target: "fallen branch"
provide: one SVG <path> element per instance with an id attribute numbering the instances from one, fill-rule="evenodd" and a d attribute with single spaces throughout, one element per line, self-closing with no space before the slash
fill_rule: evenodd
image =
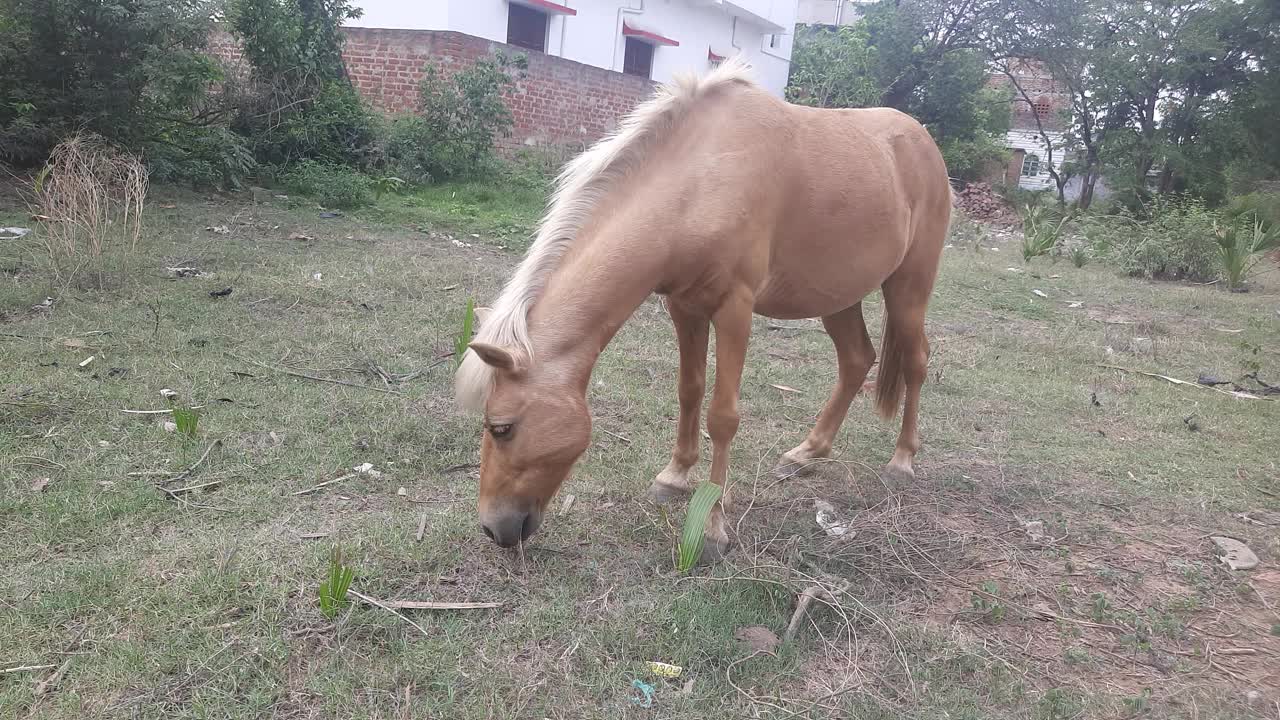
<path id="1" fill-rule="evenodd" d="M 29 672 L 50 669 L 57 667 L 55 664 L 43 664 L 41 665 L 33 665 L 21 666 L 0 670 L 0 674 L 4 674 L 24 672 Z"/>
<path id="2" fill-rule="evenodd" d="M 407 617 L 388 606 L 381 601 L 363 594 L 353 589 L 349 589 L 348 592 L 358 598 L 366 602 L 381 608 L 401 619 L 418 630 L 425 637 L 430 638 L 430 634 L 421 626 Z"/>
<path id="3" fill-rule="evenodd" d="M 205 483 L 166 490 L 171 496 L 175 496 L 201 489 L 208 487 L 216 486 L 222 484 L 223 480 L 215 480 Z"/>
<path id="4" fill-rule="evenodd" d="M 144 410 L 122 409 L 118 411 L 126 414 L 149 415 L 153 415 L 172 414 L 172 409 L 158 410 Z M 205 405 L 191 406 L 189 409 L 194 410 L 205 408 Z"/>
<path id="5" fill-rule="evenodd" d="M 273 366 L 254 360 L 241 357 L 233 353 L 227 353 L 231 358 L 269 370 L 291 376 L 314 381 L 334 384 L 388 394 L 403 395 L 399 391 L 389 388 L 383 388 L 331 378 L 310 375 Z"/>
<path id="6" fill-rule="evenodd" d="M 425 510 L 421 515 L 415 537 L 415 542 L 422 542 L 424 536 L 428 515 Z"/>
<path id="7" fill-rule="evenodd" d="M 1164 375 L 1106 364 L 1099 364 L 1100 367 L 1117 370 L 1128 373 L 1138 374 L 1163 380 L 1176 385 L 1189 386 L 1212 391 L 1238 398 L 1256 400 L 1268 400 L 1266 398 L 1240 391 L 1229 391 Z"/>
<path id="8" fill-rule="evenodd" d="M 502 607 L 504 603 L 498 602 L 441 602 L 398 600 L 386 600 L 382 601 L 387 608 L 400 609 L 431 610 L 455 610 L 490 609 Z"/>
<path id="9" fill-rule="evenodd" d="M 352 478 L 360 473 L 349 473 L 328 481 L 326 481 L 309 488 L 291 493 L 291 494 L 295 496 L 308 494 L 319 490 L 327 486 Z"/>

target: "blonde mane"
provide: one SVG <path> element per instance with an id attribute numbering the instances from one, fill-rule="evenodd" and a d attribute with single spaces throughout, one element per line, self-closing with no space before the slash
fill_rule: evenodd
<path id="1" fill-rule="evenodd" d="M 533 243 L 477 331 L 475 340 L 517 350 L 531 361 L 533 355 L 528 326 L 528 314 L 544 286 L 598 203 L 625 171 L 644 156 L 646 149 L 686 115 L 696 100 L 718 88 L 735 83 L 753 83 L 749 66 L 737 55 L 705 76 L 680 75 L 658 88 L 653 97 L 640 105 L 619 123 L 617 131 L 572 160 L 562 169 Z M 481 412 L 493 380 L 493 371 L 473 351 L 467 350 L 455 377 L 455 394 L 460 407 L 471 412 Z"/>

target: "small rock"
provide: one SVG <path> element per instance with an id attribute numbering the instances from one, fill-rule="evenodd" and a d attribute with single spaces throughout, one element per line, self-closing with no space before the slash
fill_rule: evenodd
<path id="1" fill-rule="evenodd" d="M 749 647 L 752 651 L 772 654 L 780 642 L 776 634 L 767 628 L 760 626 L 750 626 L 740 628 L 735 631 L 735 638 Z"/>
<path id="2" fill-rule="evenodd" d="M 1035 295 L 1042 298 L 1048 298 L 1048 295 L 1042 291 L 1038 289 L 1033 289 L 1032 292 Z"/>
<path id="3" fill-rule="evenodd" d="M 1246 693 L 1246 703 L 1251 706 L 1256 706 L 1262 701 L 1263 697 L 1262 693 L 1257 690 L 1251 690 Z"/>
<path id="4" fill-rule="evenodd" d="M 169 433 L 173 433 L 177 431 L 177 426 L 175 422 L 171 421 L 165 421 L 162 426 L 164 431 Z"/>
<path id="5" fill-rule="evenodd" d="M 37 492 L 43 492 L 50 483 L 52 478 L 46 477 L 35 479 L 31 486 L 32 491 Z"/>
<path id="6" fill-rule="evenodd" d="M 402 486 L 397 489 L 397 495 L 403 497 L 407 497 L 408 493 L 407 488 Z"/>
<path id="7" fill-rule="evenodd" d="M 323 281 L 323 274 L 320 272 L 316 272 L 312 274 L 312 279 L 316 281 Z"/>
<path id="8" fill-rule="evenodd" d="M 175 401 L 178 397 L 178 393 L 174 390 L 167 388 L 159 390 L 161 397 L 168 401 Z"/>
<path id="9" fill-rule="evenodd" d="M 1212 535 L 1211 540 L 1217 547 L 1220 552 L 1219 559 L 1232 570 L 1249 570 L 1258 566 L 1259 560 L 1255 553 L 1244 543 L 1233 538 Z"/>

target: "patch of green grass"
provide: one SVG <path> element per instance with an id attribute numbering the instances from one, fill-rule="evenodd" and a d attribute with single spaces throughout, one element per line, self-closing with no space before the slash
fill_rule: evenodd
<path id="1" fill-rule="evenodd" d="M 373 214 L 381 219 L 427 231 L 435 231 L 453 234 L 461 242 L 485 241 L 519 251 L 527 247 L 545 210 L 546 197 L 540 190 L 522 183 L 510 182 L 497 185 L 480 182 L 456 182 L 436 184 L 414 189 L 397 196 L 388 196 L 382 199 Z"/>

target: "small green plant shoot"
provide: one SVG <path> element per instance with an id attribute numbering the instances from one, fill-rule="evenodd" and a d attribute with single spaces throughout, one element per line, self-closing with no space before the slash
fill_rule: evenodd
<path id="1" fill-rule="evenodd" d="M 193 439 L 196 435 L 199 421 L 199 411 L 193 408 L 176 406 L 172 408 L 172 413 L 178 433 L 189 439 Z"/>
<path id="2" fill-rule="evenodd" d="M 331 552 L 329 563 L 327 579 L 323 581 L 319 587 L 319 601 L 322 614 L 329 620 L 334 620 L 339 610 L 348 604 L 347 594 L 355 574 L 354 568 L 344 563 L 341 549 L 335 547 Z"/>
<path id="3" fill-rule="evenodd" d="M 693 567 L 699 557 L 703 547 L 705 526 L 715 505 L 722 495 L 722 487 L 705 481 L 696 490 L 688 506 L 684 525 L 679 545 L 678 568 L 680 572 L 686 572 Z"/>
<path id="4" fill-rule="evenodd" d="M 382 176 L 374 180 L 375 201 L 380 201 L 383 195 L 398 192 L 404 187 L 406 183 L 403 179 L 393 176 Z"/>
<path id="5" fill-rule="evenodd" d="M 464 355 L 472 338 L 475 314 L 474 309 L 474 300 L 468 299 L 465 313 L 463 319 L 462 325 L 458 334 L 455 338 L 454 362 L 456 367 L 461 363 Z"/>

